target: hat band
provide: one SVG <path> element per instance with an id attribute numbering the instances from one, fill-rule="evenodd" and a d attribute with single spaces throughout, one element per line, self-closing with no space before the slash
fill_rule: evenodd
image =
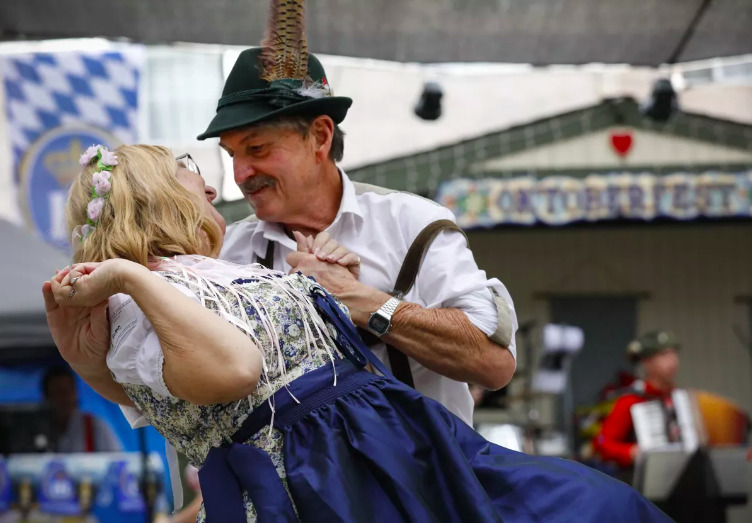
<path id="1" fill-rule="evenodd" d="M 218 102 L 217 110 L 225 106 L 250 101 L 263 100 L 268 101 L 269 104 L 278 107 L 285 107 L 289 105 L 307 100 L 309 98 L 297 92 L 302 86 L 303 82 L 299 80 L 291 80 L 278 80 L 273 82 L 269 87 L 258 89 L 252 89 L 234 93 L 221 97 Z"/>

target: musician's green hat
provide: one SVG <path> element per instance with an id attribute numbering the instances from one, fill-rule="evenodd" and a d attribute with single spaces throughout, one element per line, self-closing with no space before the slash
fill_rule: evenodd
<path id="1" fill-rule="evenodd" d="M 628 356 L 634 361 L 638 361 L 656 354 L 664 350 L 671 348 L 677 350 L 680 348 L 680 344 L 675 334 L 670 331 L 652 331 L 646 333 L 636 340 L 629 343 L 627 349 Z"/>

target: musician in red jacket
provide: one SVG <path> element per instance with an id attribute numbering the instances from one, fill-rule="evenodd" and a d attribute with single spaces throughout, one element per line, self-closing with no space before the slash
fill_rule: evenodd
<path id="1" fill-rule="evenodd" d="M 630 410 L 633 404 L 656 400 L 662 401 L 667 414 L 668 424 L 667 431 L 670 441 L 679 441 L 680 436 L 674 408 L 671 396 L 679 363 L 678 352 L 679 344 L 674 334 L 668 331 L 654 331 L 646 334 L 629 344 L 627 352 L 630 358 L 641 365 L 646 379 L 634 381 L 629 391 L 619 398 L 610 414 L 604 420 L 601 431 L 594 439 L 594 448 L 604 461 L 615 462 L 621 469 L 631 469 L 640 450 L 636 442 L 633 422 Z"/>

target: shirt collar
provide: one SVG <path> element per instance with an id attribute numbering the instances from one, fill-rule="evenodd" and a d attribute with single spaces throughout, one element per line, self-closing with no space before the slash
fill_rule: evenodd
<path id="1" fill-rule="evenodd" d="M 344 171 L 340 169 L 340 173 L 343 186 L 343 196 L 341 201 L 339 210 L 332 225 L 337 224 L 341 217 L 348 214 L 353 216 L 355 220 L 355 224 L 359 231 L 364 219 L 362 210 L 358 200 L 354 184 L 349 178 Z"/>
<path id="2" fill-rule="evenodd" d="M 251 237 L 251 248 L 257 259 L 265 258 L 267 247 L 269 241 L 275 241 L 293 250 L 297 249 L 296 241 L 287 236 L 282 224 L 259 220 L 257 225 Z M 330 230 L 336 227 L 348 215 L 352 216 L 358 234 L 363 224 L 363 215 L 361 207 L 358 201 L 354 184 L 340 167 L 339 171 L 343 186 L 343 193 L 338 212 L 333 221 L 326 230 Z"/>

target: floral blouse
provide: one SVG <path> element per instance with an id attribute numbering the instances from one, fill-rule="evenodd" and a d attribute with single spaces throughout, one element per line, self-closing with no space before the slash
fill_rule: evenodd
<path id="1" fill-rule="evenodd" d="M 288 383 L 306 373 L 341 357 L 333 342 L 337 332 L 334 327 L 301 305 L 317 284 L 312 280 L 299 274 L 291 275 L 258 269 L 263 275 L 255 277 L 250 268 L 239 278 L 229 281 L 226 268 L 241 268 L 228 263 L 201 257 L 181 257 L 170 263 L 170 270 L 156 273 L 190 297 L 232 321 L 243 324 L 262 352 L 266 367 L 256 391 L 246 399 L 224 404 L 194 405 L 173 396 L 165 385 L 162 375 L 164 356 L 153 328 L 131 297 L 121 294 L 110 298 L 111 343 L 107 363 L 116 381 L 121 383 L 141 415 L 162 434 L 177 451 L 183 453 L 191 464 L 200 468 L 210 449 L 230 440 L 251 411 Z M 281 478 L 285 482 L 282 454 L 282 437 L 278 431 L 267 427 L 257 433 L 246 442 L 262 449 L 269 454 Z M 221 283 L 203 276 L 214 272 L 202 269 L 218 267 L 223 275 Z M 246 497 L 249 522 L 255 519 L 253 507 Z M 273 325 L 273 334 L 265 325 Z"/>

